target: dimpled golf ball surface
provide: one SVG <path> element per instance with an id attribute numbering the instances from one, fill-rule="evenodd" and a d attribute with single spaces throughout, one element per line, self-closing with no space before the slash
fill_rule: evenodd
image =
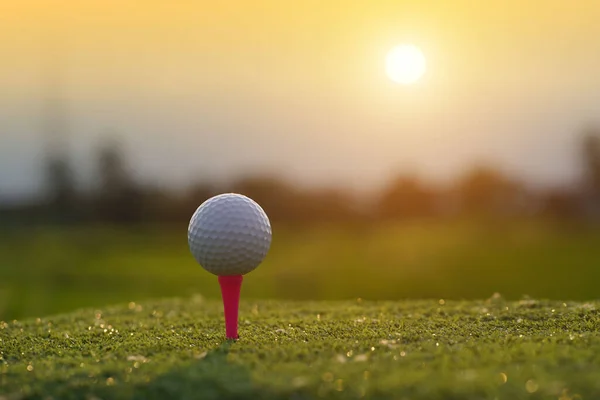
<path id="1" fill-rule="evenodd" d="M 227 193 L 212 197 L 200 205 L 192 217 L 188 229 L 188 241 L 191 252 L 198 263 L 206 270 L 218 276 L 243 275 L 255 269 L 264 260 L 270 247 L 272 234 L 269 220 L 263 209 L 253 200 L 243 195 L 232 193 Z"/>

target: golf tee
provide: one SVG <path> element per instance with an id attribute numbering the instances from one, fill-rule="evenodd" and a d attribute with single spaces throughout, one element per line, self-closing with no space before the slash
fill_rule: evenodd
<path id="1" fill-rule="evenodd" d="M 226 339 L 238 339 L 238 321 L 239 303 L 241 288 L 243 277 L 241 274 L 236 276 L 219 276 L 218 278 L 221 290 L 224 308 L 224 313 L 226 333 Z"/>

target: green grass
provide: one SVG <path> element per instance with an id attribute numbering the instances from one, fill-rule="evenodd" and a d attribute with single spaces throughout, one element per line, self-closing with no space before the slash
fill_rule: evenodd
<path id="1" fill-rule="evenodd" d="M 597 282 L 600 278 L 600 227 L 567 226 L 541 221 L 489 221 L 485 223 L 464 222 L 416 221 L 357 229 L 334 227 L 297 230 L 274 224 L 272 248 L 265 261 L 245 282 L 245 297 L 251 299 L 330 300 L 361 298 L 376 300 L 398 300 L 412 298 L 478 299 L 499 291 L 507 299 L 519 299 L 524 295 L 538 298 L 584 300 L 600 298 Z M 187 247 L 186 226 L 177 229 L 156 227 L 143 229 L 92 228 L 29 228 L 0 232 L 0 319 L 32 317 L 98 305 L 162 297 L 189 296 L 198 292 L 209 298 L 219 298 L 218 287 L 212 278 L 195 263 Z"/>
<path id="2" fill-rule="evenodd" d="M 485 301 L 415 301 L 379 302 L 362 301 L 334 302 L 307 302 L 243 301 L 240 317 L 240 341 L 233 343 L 224 342 L 221 304 L 197 297 L 126 304 L 100 309 L 85 309 L 68 314 L 0 323 L 0 399 L 7 399 L 311 399 L 316 398 L 441 400 L 498 399 L 600 399 L 600 302 L 588 303 L 524 300 L 512 303 L 495 296 Z"/>

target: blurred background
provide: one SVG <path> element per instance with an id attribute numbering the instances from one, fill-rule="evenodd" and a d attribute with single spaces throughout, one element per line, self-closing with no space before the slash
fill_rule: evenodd
<path id="1" fill-rule="evenodd" d="M 582 300 L 600 297 L 600 54 L 600 3 L 594 1 L 494 2 L 381 0 L 227 1 L 106 0 L 66 1 L 24 0 L 0 4 L 0 319 L 22 318 L 154 297 L 199 295 L 219 298 L 217 279 L 197 266 L 187 248 L 187 224 L 195 209 L 209 196 L 233 190 L 258 200 L 272 220 L 273 244 L 265 263 L 245 279 L 243 295 L 246 299 L 405 299 L 414 298 L 459 299 L 486 298 L 497 292 L 509 299 L 532 297 Z M 420 47 L 428 65 L 421 79 L 410 85 L 395 84 L 385 73 L 386 52 L 404 42 Z"/>

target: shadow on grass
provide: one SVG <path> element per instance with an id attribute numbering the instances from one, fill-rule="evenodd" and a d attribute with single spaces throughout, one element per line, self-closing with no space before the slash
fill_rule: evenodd
<path id="1" fill-rule="evenodd" d="M 100 385 L 82 376 L 82 380 L 75 379 L 52 381 L 42 383 L 19 399 L 82 399 L 93 400 L 130 399 L 149 400 L 158 399 L 162 400 L 193 399 L 209 400 L 248 399 L 295 399 L 300 400 L 308 398 L 298 391 L 287 390 L 275 391 L 270 388 L 261 387 L 252 381 L 251 371 L 246 367 L 231 362 L 227 359 L 231 347 L 236 345 L 230 342 L 226 342 L 211 351 L 204 357 L 191 363 L 175 367 L 162 374 L 155 377 L 148 382 L 131 385 L 124 383 L 112 386 Z"/>
<path id="2" fill-rule="evenodd" d="M 227 357 L 232 343 L 226 342 L 218 348 L 211 351 L 202 359 L 183 367 L 176 368 L 158 377 L 146 384 L 133 387 L 130 399 L 204 399 L 208 400 L 217 399 L 257 399 L 274 398 L 274 394 L 265 392 L 253 384 L 250 372 L 247 368 L 228 362 Z"/>

